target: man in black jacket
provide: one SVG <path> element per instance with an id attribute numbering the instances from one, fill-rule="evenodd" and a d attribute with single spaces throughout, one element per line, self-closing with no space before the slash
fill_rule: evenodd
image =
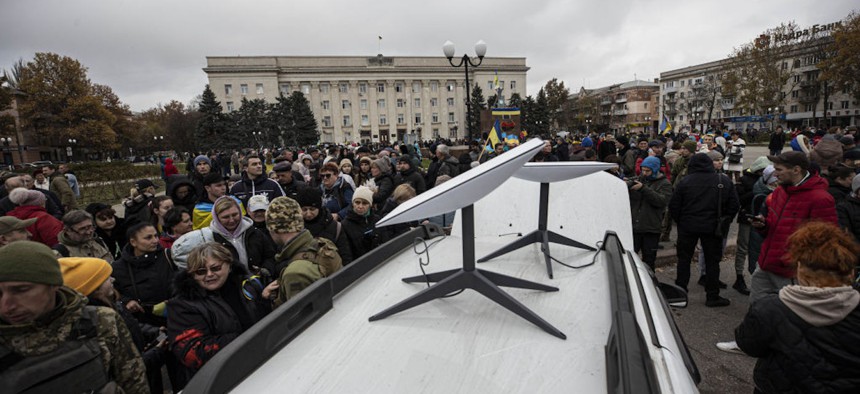
<path id="1" fill-rule="evenodd" d="M 690 273 L 690 265 L 696 244 L 700 240 L 704 251 L 706 272 L 706 306 L 711 307 L 729 306 L 730 301 L 719 294 L 720 261 L 722 257 L 722 240 L 725 235 L 717 233 L 718 226 L 724 233 L 739 209 L 738 197 L 733 184 L 727 176 L 715 172 L 711 158 L 702 153 L 692 156 L 689 163 L 687 176 L 677 185 L 669 205 L 670 214 L 678 226 L 677 252 L 678 260 L 676 285 L 686 289 L 689 281 Z"/>
<path id="2" fill-rule="evenodd" d="M 334 243 L 338 249 L 338 253 L 341 257 L 343 266 L 352 261 L 352 257 L 349 242 L 340 222 L 335 221 L 328 209 L 322 206 L 322 194 L 318 188 L 308 187 L 302 187 L 299 191 L 296 200 L 301 207 L 305 228 L 310 231 L 313 237 L 323 237 L 328 239 Z"/>
<path id="3" fill-rule="evenodd" d="M 292 170 L 292 164 L 288 161 L 280 161 L 273 167 L 273 171 L 277 174 L 277 182 L 281 187 L 284 190 L 285 196 L 289 197 L 295 200 L 298 193 L 298 190 L 307 185 L 301 180 L 302 176 L 296 176 L 296 172 Z"/>
<path id="4" fill-rule="evenodd" d="M 278 197 L 285 195 L 284 191 L 277 182 L 267 178 L 264 172 L 261 158 L 256 155 L 250 155 L 246 157 L 246 169 L 242 174 L 242 180 L 233 185 L 230 190 L 230 194 L 238 198 L 243 204 L 247 211 L 248 201 L 252 195 L 259 194 L 266 195 L 267 199 L 271 201 Z"/>
<path id="5" fill-rule="evenodd" d="M 403 155 L 398 159 L 397 168 L 398 173 L 395 179 L 395 185 L 408 184 L 414 188 L 417 194 L 420 194 L 426 190 L 426 184 L 422 175 L 416 171 L 416 169 L 412 168 L 412 158 L 408 155 Z"/>
<path id="6" fill-rule="evenodd" d="M 782 126 L 777 126 L 774 132 L 772 132 L 768 147 L 771 156 L 775 156 L 780 154 L 784 146 L 785 142 L 785 136 Z"/>

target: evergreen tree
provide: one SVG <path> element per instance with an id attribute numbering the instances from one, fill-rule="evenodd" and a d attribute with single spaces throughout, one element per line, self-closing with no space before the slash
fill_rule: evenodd
<path id="1" fill-rule="evenodd" d="M 481 112 L 482 110 L 487 108 L 486 105 L 482 90 L 476 82 L 471 91 L 470 105 L 471 123 L 467 125 L 467 137 L 473 138 L 477 138 L 482 135 Z"/>
<path id="2" fill-rule="evenodd" d="M 308 146 L 318 143 L 320 137 L 316 120 L 308 101 L 300 91 L 295 91 L 290 96 L 293 124 L 293 144 L 296 146 Z"/>
<path id="3" fill-rule="evenodd" d="M 262 99 L 258 99 L 248 100 L 243 97 L 240 108 L 236 114 L 236 126 L 231 138 L 231 142 L 238 142 L 242 146 L 253 146 L 257 147 L 266 146 L 271 146 L 270 134 L 271 130 L 268 113 L 269 105 Z"/>
<path id="4" fill-rule="evenodd" d="M 521 129 L 525 131 L 530 135 L 535 135 L 536 131 L 535 126 L 533 119 L 533 111 L 536 104 L 532 96 L 527 96 L 525 100 L 522 101 L 521 110 Z"/>
<path id="5" fill-rule="evenodd" d="M 549 102 L 544 88 L 540 88 L 534 107 L 532 109 L 532 119 L 535 130 L 535 134 L 543 137 L 548 137 L 550 128 L 550 113 Z"/>
<path id="6" fill-rule="evenodd" d="M 285 96 L 280 94 L 276 101 L 270 108 L 268 117 L 272 128 L 272 133 L 277 144 L 283 146 L 287 146 L 293 144 L 294 139 L 292 134 L 294 129 L 295 122 L 292 115 L 292 102 L 289 96 Z"/>
<path id="7" fill-rule="evenodd" d="M 223 146 L 224 141 L 225 127 L 224 128 L 225 119 L 220 102 L 216 100 L 214 92 L 206 85 L 199 104 L 199 112 L 201 116 L 197 124 L 195 135 L 195 140 L 197 144 L 197 149 L 207 150 L 217 146 Z"/>
<path id="8" fill-rule="evenodd" d="M 523 100 L 519 93 L 513 93 L 509 99 L 509 107 L 516 108 L 521 108 Z"/>

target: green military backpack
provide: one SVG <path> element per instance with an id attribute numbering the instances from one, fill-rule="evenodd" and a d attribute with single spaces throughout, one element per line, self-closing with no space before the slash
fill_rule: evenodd
<path id="1" fill-rule="evenodd" d="M 334 243 L 326 238 L 316 237 L 309 245 L 292 256 L 285 268 L 280 269 L 279 280 L 280 286 L 276 305 L 282 304 L 321 278 L 328 277 L 342 268 L 342 260 Z"/>

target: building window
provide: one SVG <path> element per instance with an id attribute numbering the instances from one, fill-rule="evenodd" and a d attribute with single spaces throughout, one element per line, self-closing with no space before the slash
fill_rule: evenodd
<path id="1" fill-rule="evenodd" d="M 439 117 L 438 113 L 432 113 L 432 117 L 431 118 L 433 123 L 439 123 Z"/>
<path id="2" fill-rule="evenodd" d="M 800 59 L 795 59 L 793 63 L 793 67 L 796 68 L 797 68 L 801 67 L 801 63 Z"/>
<path id="3" fill-rule="evenodd" d="M 848 109 L 849 107 L 849 101 L 841 101 L 841 109 Z"/>
<path id="4" fill-rule="evenodd" d="M 342 100 L 342 109 L 350 109 L 350 104 L 349 100 Z"/>
<path id="5" fill-rule="evenodd" d="M 455 122 L 455 113 L 453 112 L 449 112 L 448 115 L 448 122 L 451 123 Z"/>
<path id="6" fill-rule="evenodd" d="M 798 98 L 799 96 L 799 91 L 797 90 L 793 90 L 791 93 L 791 97 L 794 98 Z"/>
<path id="7" fill-rule="evenodd" d="M 234 103 L 229 101 L 227 103 L 226 101 L 226 106 L 227 112 L 231 112 L 235 110 Z"/>
<path id="8" fill-rule="evenodd" d="M 387 123 L 387 119 L 386 115 L 382 114 L 383 115 L 379 115 L 379 124 L 382 125 L 386 125 Z"/>
<path id="9" fill-rule="evenodd" d="M 256 86 L 256 93 L 259 94 L 264 94 L 264 90 L 263 85 L 262 83 L 257 83 Z"/>
<path id="10" fill-rule="evenodd" d="M 489 82 L 488 80 L 488 84 L 487 88 L 489 91 L 493 91 L 494 89 L 494 84 L 492 80 L 490 80 Z"/>
<path id="11" fill-rule="evenodd" d="M 801 80 L 801 75 L 798 74 L 793 76 L 793 83 L 799 83 Z"/>
<path id="12" fill-rule="evenodd" d="M 396 82 L 398 83 L 395 83 L 395 92 L 398 93 L 402 93 L 404 90 L 404 84 L 400 82 Z"/>
<path id="13" fill-rule="evenodd" d="M 403 99 L 397 99 L 396 104 L 396 105 L 398 108 L 402 108 L 405 107 L 405 100 Z"/>
<path id="14" fill-rule="evenodd" d="M 290 93 L 290 84 L 286 83 L 282 84 L 280 84 L 280 92 L 281 94 L 286 96 L 287 95 Z"/>
<path id="15" fill-rule="evenodd" d="M 420 98 L 415 98 L 414 101 L 414 107 L 419 108 L 421 107 L 421 102 Z"/>
<path id="16" fill-rule="evenodd" d="M 514 91 L 515 89 L 516 91 L 516 81 L 510 81 L 510 90 Z"/>
<path id="17" fill-rule="evenodd" d="M 644 109 L 646 109 L 647 111 L 648 107 L 648 103 L 646 103 L 648 102 L 644 103 Z"/>
<path id="18" fill-rule="evenodd" d="M 827 102 L 827 110 L 833 110 L 833 102 Z"/>
<path id="19" fill-rule="evenodd" d="M 330 85 L 327 83 L 323 83 L 325 84 L 320 84 L 320 85 L 319 89 L 322 94 L 329 94 Z"/>
<path id="20" fill-rule="evenodd" d="M 242 95 L 247 95 L 248 93 L 248 85 L 246 84 L 241 84 L 240 87 L 240 91 Z"/>
<path id="21" fill-rule="evenodd" d="M 790 108 L 790 112 L 793 113 L 797 113 L 798 111 L 798 106 L 796 105 L 791 105 Z"/>
<path id="22" fill-rule="evenodd" d="M 431 97 L 430 102 L 431 107 L 437 107 L 438 105 L 438 99 L 436 98 L 432 98 Z"/>
<path id="23" fill-rule="evenodd" d="M 377 83 L 377 92 L 382 93 L 386 92 L 385 91 L 385 84 L 383 83 Z"/>
<path id="24" fill-rule="evenodd" d="M 348 93 L 348 84 L 346 83 L 342 83 L 339 85 L 339 89 L 340 93 Z"/>
<path id="25" fill-rule="evenodd" d="M 682 80 L 680 82 L 680 87 L 684 87 L 685 86 L 685 82 L 686 81 Z"/>
<path id="26" fill-rule="evenodd" d="M 448 92 L 453 92 L 455 89 L 455 83 L 452 81 L 448 81 L 447 84 L 446 88 Z"/>
<path id="27" fill-rule="evenodd" d="M 382 109 L 386 108 L 386 104 L 385 99 L 381 99 L 377 100 L 378 109 Z"/>
<path id="28" fill-rule="evenodd" d="M 349 115 L 344 115 L 342 121 L 343 119 L 343 126 L 351 126 L 351 120 Z"/>
<path id="29" fill-rule="evenodd" d="M 415 124 L 419 124 L 422 123 L 422 118 L 421 113 L 415 113 L 414 116 L 414 122 Z"/>
<path id="30" fill-rule="evenodd" d="M 224 85 L 225 91 L 225 95 L 229 96 L 230 95 L 232 94 L 232 85 L 230 84 L 226 84 Z"/>
<path id="31" fill-rule="evenodd" d="M 360 109 L 365 110 L 368 108 L 368 103 L 366 99 L 361 99 L 360 102 Z"/>
<path id="32" fill-rule="evenodd" d="M 306 95 L 309 95 L 311 87 L 309 83 L 305 83 L 301 85 L 301 92 Z"/>
<path id="33" fill-rule="evenodd" d="M 323 126 L 326 127 L 332 127 L 332 121 L 330 116 L 324 116 L 322 120 Z"/>
<path id="34" fill-rule="evenodd" d="M 450 106 L 454 106 L 454 98 L 447 98 L 447 104 L 450 108 Z"/>
<path id="35" fill-rule="evenodd" d="M 368 93 L 367 92 L 367 84 L 365 83 L 360 83 L 359 86 L 359 93 L 364 94 Z"/>
<path id="36" fill-rule="evenodd" d="M 405 124 L 405 119 L 404 114 L 400 113 L 398 114 L 397 115 L 397 124 Z"/>
<path id="37" fill-rule="evenodd" d="M 369 126 L 370 124 L 369 119 L 369 115 L 364 114 L 362 115 L 361 116 L 361 125 L 364 126 Z"/>
<path id="38" fill-rule="evenodd" d="M 412 92 L 415 93 L 420 93 L 421 91 L 422 86 L 421 82 L 413 82 L 412 85 Z"/>
<path id="39" fill-rule="evenodd" d="M 814 107 L 814 105 L 812 104 L 806 104 L 805 106 L 805 110 L 806 112 L 810 112 L 813 111 Z"/>
<path id="40" fill-rule="evenodd" d="M 437 92 L 439 87 L 439 85 L 438 81 L 431 81 L 430 86 L 432 92 Z"/>
<path id="41" fill-rule="evenodd" d="M 330 101 L 326 100 L 325 100 L 323 101 L 322 102 L 322 108 L 325 110 L 330 110 L 331 106 L 330 105 Z"/>

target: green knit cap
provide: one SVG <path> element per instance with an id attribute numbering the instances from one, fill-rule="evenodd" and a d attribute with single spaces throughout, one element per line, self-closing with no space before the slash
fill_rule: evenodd
<path id="1" fill-rule="evenodd" d="M 26 282 L 62 286 L 63 282 L 62 273 L 57 258 L 52 250 L 42 243 L 27 241 L 16 241 L 0 248 L 0 282 Z"/>

